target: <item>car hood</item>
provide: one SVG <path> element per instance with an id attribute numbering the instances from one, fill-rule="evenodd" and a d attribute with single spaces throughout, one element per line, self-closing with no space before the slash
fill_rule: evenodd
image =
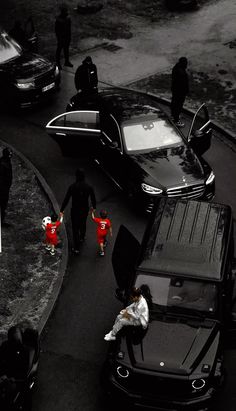
<path id="1" fill-rule="evenodd" d="M 192 150 L 187 145 L 182 145 L 181 147 L 176 147 L 144 153 L 140 153 L 131 155 L 132 160 L 143 170 L 143 178 L 145 182 L 151 185 L 157 183 L 163 187 L 161 188 L 170 188 L 179 185 L 181 186 L 191 184 L 198 183 L 204 179 L 204 170 L 198 158 Z"/>
<path id="2" fill-rule="evenodd" d="M 45 58 L 39 55 L 27 52 L 25 52 L 20 56 L 5 63 L 0 65 L 0 69 L 6 71 L 11 74 L 11 76 L 17 79 L 29 79 L 36 76 L 44 73 L 54 68 L 54 64 Z"/>
<path id="3" fill-rule="evenodd" d="M 216 337 L 217 332 L 216 325 L 213 321 L 204 322 L 198 325 L 199 321 L 182 323 L 178 322 L 158 321 L 152 321 L 149 325 L 145 337 L 138 342 L 127 336 L 126 341 L 130 359 L 134 367 L 138 368 L 154 370 L 169 373 L 174 373 L 186 375 L 190 375 L 193 369 L 197 367 Z M 212 364 L 215 359 L 215 355 L 212 355 Z"/>

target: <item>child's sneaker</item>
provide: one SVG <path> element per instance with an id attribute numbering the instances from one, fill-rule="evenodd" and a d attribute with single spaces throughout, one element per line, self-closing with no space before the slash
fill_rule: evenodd
<path id="1" fill-rule="evenodd" d="M 47 245 L 46 244 L 45 249 L 48 251 L 52 250 L 51 249 L 51 247 Z"/>
<path id="2" fill-rule="evenodd" d="M 99 254 L 100 256 L 104 256 L 105 255 L 104 251 L 100 251 Z"/>
<path id="3" fill-rule="evenodd" d="M 52 250 L 51 249 L 50 254 L 54 256 L 55 254 L 55 250 Z"/>

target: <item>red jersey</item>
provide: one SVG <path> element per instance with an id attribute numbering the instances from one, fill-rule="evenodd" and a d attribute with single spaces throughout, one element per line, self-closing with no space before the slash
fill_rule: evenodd
<path id="1" fill-rule="evenodd" d="M 54 245 L 57 245 L 58 241 L 57 234 L 57 229 L 61 224 L 61 222 L 59 221 L 54 222 L 56 223 L 47 224 L 45 229 L 46 233 L 46 242 L 50 243 Z"/>
<path id="2" fill-rule="evenodd" d="M 106 219 L 94 217 L 94 219 L 93 219 L 97 225 L 97 235 L 102 236 L 106 236 L 108 231 L 111 226 L 111 222 L 110 220 L 106 218 Z"/>

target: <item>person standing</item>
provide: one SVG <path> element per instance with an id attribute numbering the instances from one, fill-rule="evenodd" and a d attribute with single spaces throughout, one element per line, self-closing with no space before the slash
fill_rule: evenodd
<path id="1" fill-rule="evenodd" d="M 89 199 L 91 200 L 93 212 L 96 208 L 96 199 L 94 191 L 92 187 L 85 180 L 85 176 L 83 170 L 79 169 L 76 172 L 76 180 L 73 184 L 69 186 L 60 210 L 63 213 L 70 199 L 72 199 L 71 216 L 72 229 L 73 235 L 73 246 L 72 250 L 75 254 L 79 254 L 79 243 L 85 240 L 87 218 L 89 210 Z"/>
<path id="2" fill-rule="evenodd" d="M 176 126 L 180 127 L 184 127 L 184 123 L 180 121 L 180 116 L 186 96 L 189 92 L 189 85 L 188 74 L 186 70 L 188 63 L 187 57 L 180 57 L 179 61 L 175 65 L 172 70 L 172 80 L 171 89 L 172 93 L 171 108 L 171 114 Z"/>
<path id="3" fill-rule="evenodd" d="M 60 61 L 60 59 L 62 48 L 64 52 L 64 54 L 65 61 L 64 65 L 69 67 L 73 67 L 73 64 L 70 62 L 69 57 L 69 47 L 71 39 L 71 20 L 68 14 L 68 9 L 66 5 L 62 5 L 60 8 L 60 13 L 56 19 L 55 24 L 55 32 L 57 40 L 56 58 L 56 62 L 58 66 L 59 69 L 62 69 Z"/>
<path id="4" fill-rule="evenodd" d="M 6 209 L 8 204 L 9 198 L 9 194 L 12 183 L 12 166 L 11 162 L 12 152 L 9 148 L 4 148 L 2 152 L 2 156 L 0 160 L 0 197 L 1 219 L 1 224 L 6 226 L 8 225 L 4 222 L 6 213 Z"/>
<path id="5" fill-rule="evenodd" d="M 125 326 L 140 326 L 144 329 L 146 329 L 148 325 L 149 319 L 149 310 L 148 305 L 146 299 L 142 296 L 142 292 L 140 288 L 136 288 L 134 287 L 131 293 L 131 297 L 132 303 L 124 309 L 120 311 L 119 315 L 116 318 L 115 322 L 111 331 L 105 335 L 104 340 L 109 341 L 116 340 L 116 334 Z"/>
<path id="6" fill-rule="evenodd" d="M 97 91 L 98 83 L 97 68 L 95 64 L 93 62 L 91 57 L 87 56 L 83 61 L 81 65 L 77 68 L 75 75 L 74 82 L 75 80 L 75 86 L 77 91 L 83 92 L 86 94 L 96 94 L 98 90 Z"/>
<path id="7" fill-rule="evenodd" d="M 93 211 L 92 212 L 91 217 L 92 215 L 92 219 L 97 225 L 97 241 L 99 245 L 100 249 L 100 256 L 104 256 L 105 254 L 104 249 L 107 245 L 107 241 L 106 237 L 109 231 L 111 238 L 112 236 L 112 227 L 110 219 L 107 218 L 107 211 L 105 210 L 101 210 L 100 213 L 100 218 L 96 217 Z"/>

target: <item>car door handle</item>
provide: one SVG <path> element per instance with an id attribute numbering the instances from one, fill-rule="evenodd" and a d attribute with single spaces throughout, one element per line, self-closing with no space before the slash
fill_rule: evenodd
<path id="1" fill-rule="evenodd" d="M 65 133 L 61 133 L 57 132 L 56 135 L 65 136 L 67 135 Z"/>

